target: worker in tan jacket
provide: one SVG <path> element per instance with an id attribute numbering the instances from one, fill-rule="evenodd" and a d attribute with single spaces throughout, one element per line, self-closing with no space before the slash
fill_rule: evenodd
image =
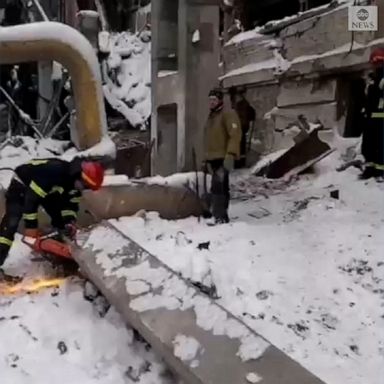
<path id="1" fill-rule="evenodd" d="M 239 158 L 240 153 L 241 131 L 241 127 L 238 115 L 234 110 L 225 111 L 223 104 L 223 91 L 220 89 L 213 89 L 209 94 L 209 99 L 210 113 L 205 126 L 205 163 L 207 171 L 212 174 L 211 197 L 211 201 L 212 213 L 216 223 L 229 223 L 228 210 L 230 197 L 229 178 L 229 172 L 233 170 L 235 160 Z"/>

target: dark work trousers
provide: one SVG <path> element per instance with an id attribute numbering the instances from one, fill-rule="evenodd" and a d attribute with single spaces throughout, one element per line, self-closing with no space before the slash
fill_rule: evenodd
<path id="1" fill-rule="evenodd" d="M 0 225 L 0 266 L 3 264 L 8 254 L 13 242 L 16 231 L 17 233 L 18 226 L 23 214 L 26 188 L 23 184 L 13 179 L 5 195 L 5 212 Z"/>
<path id="2" fill-rule="evenodd" d="M 376 168 L 379 171 L 384 171 L 384 120 L 380 118 L 367 118 L 366 123 L 363 130 L 362 141 L 362 153 L 364 157 L 368 167 Z"/>
<path id="3" fill-rule="evenodd" d="M 230 197 L 229 172 L 224 168 L 223 163 L 224 159 L 217 159 L 215 160 L 208 161 L 212 171 L 211 198 L 212 214 L 217 222 L 229 222 L 228 212 Z"/>
<path id="4" fill-rule="evenodd" d="M 246 165 L 247 145 L 247 132 L 243 130 L 242 133 L 241 141 L 240 146 L 240 159 L 236 160 L 235 163 L 235 168 L 237 169 L 244 168 Z"/>
<path id="5" fill-rule="evenodd" d="M 60 229 L 60 230 L 64 229 L 64 224 L 63 219 L 61 214 L 61 210 L 62 208 L 60 204 L 58 204 L 59 197 L 57 193 L 53 193 L 55 194 L 49 194 L 42 202 L 42 206 L 44 210 L 50 218 L 51 220 L 51 225 L 56 229 Z"/>
<path id="6" fill-rule="evenodd" d="M 26 187 L 21 183 L 13 179 L 5 195 L 6 201 L 5 208 L 5 212 L 0 225 L 0 266 L 2 265 L 7 257 L 13 242 L 16 231 L 17 232 L 20 221 L 24 212 L 24 208 L 26 191 Z M 42 206 L 51 219 L 52 226 L 58 229 L 62 229 L 64 227 L 61 214 L 61 208 L 57 203 L 55 194 L 47 196 L 42 202 Z M 35 223 L 32 227 L 37 227 L 37 220 Z"/>

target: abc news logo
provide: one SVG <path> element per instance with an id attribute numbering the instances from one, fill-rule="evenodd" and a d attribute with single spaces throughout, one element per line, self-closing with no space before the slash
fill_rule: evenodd
<path id="1" fill-rule="evenodd" d="M 358 6 L 350 6 L 349 9 L 349 30 L 354 31 L 377 31 L 378 27 L 378 13 L 377 6 L 368 6 L 364 7 Z"/>
<path id="2" fill-rule="evenodd" d="M 373 21 L 369 21 L 369 16 L 370 16 L 369 12 L 365 9 L 360 9 L 357 13 L 356 15 L 358 20 L 360 21 L 356 22 L 353 22 L 353 26 L 358 28 L 371 29 L 375 27 L 374 23 Z"/>

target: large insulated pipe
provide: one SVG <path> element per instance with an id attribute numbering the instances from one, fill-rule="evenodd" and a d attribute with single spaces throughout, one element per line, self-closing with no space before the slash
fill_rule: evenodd
<path id="1" fill-rule="evenodd" d="M 203 207 L 200 200 L 194 192 L 182 187 L 176 187 L 161 185 L 151 185 L 134 185 L 106 186 L 97 192 L 86 192 L 81 202 L 78 220 L 79 226 L 84 227 L 97 223 L 101 220 L 114 219 L 133 215 L 141 210 L 149 211 L 156 211 L 161 218 L 170 220 L 181 219 L 191 216 L 201 216 Z M 39 217 L 39 222 L 42 228 L 48 228 L 50 224 L 50 220 L 42 210 Z M 0 189 L 0 219 L 3 215 L 5 210 L 5 200 L 4 191 Z M 22 231 L 22 222 L 20 228 Z"/>
<path id="2" fill-rule="evenodd" d="M 80 149 L 86 149 L 100 142 L 102 137 L 107 133 L 107 127 L 105 110 L 101 84 L 101 77 L 99 65 L 94 49 L 85 37 L 75 29 L 62 23 L 52 22 L 40 22 L 9 27 L 0 27 L 0 64 L 12 64 L 36 61 L 56 61 L 60 63 L 68 70 L 71 77 L 76 109 L 76 125 Z"/>

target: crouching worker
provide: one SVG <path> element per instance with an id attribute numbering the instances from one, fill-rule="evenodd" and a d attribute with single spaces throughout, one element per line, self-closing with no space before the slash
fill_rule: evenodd
<path id="1" fill-rule="evenodd" d="M 34 160 L 19 166 L 14 170 L 15 174 L 6 193 L 5 213 L 0 224 L 0 279 L 6 277 L 1 268 L 10 250 L 21 219 L 23 218 L 25 226 L 24 236 L 35 238 L 39 237 L 38 228 L 38 209 L 40 205 L 50 217 L 52 226 L 67 237 L 73 238 L 76 233 L 77 214 L 82 191 L 86 189 L 97 190 L 101 187 L 104 177 L 104 169 L 98 162 L 88 161 L 80 158 L 76 158 L 69 162 L 58 159 L 48 159 Z"/>
<path id="2" fill-rule="evenodd" d="M 235 160 L 238 159 L 240 153 L 241 131 L 240 121 L 237 113 L 233 110 L 224 110 L 223 97 L 223 93 L 221 89 L 213 89 L 209 94 L 209 103 L 210 111 L 208 119 L 205 126 L 205 166 L 208 172 L 212 174 L 212 180 L 210 201 L 213 216 L 216 224 L 229 223 L 228 211 L 230 198 L 229 173 L 233 170 Z"/>

